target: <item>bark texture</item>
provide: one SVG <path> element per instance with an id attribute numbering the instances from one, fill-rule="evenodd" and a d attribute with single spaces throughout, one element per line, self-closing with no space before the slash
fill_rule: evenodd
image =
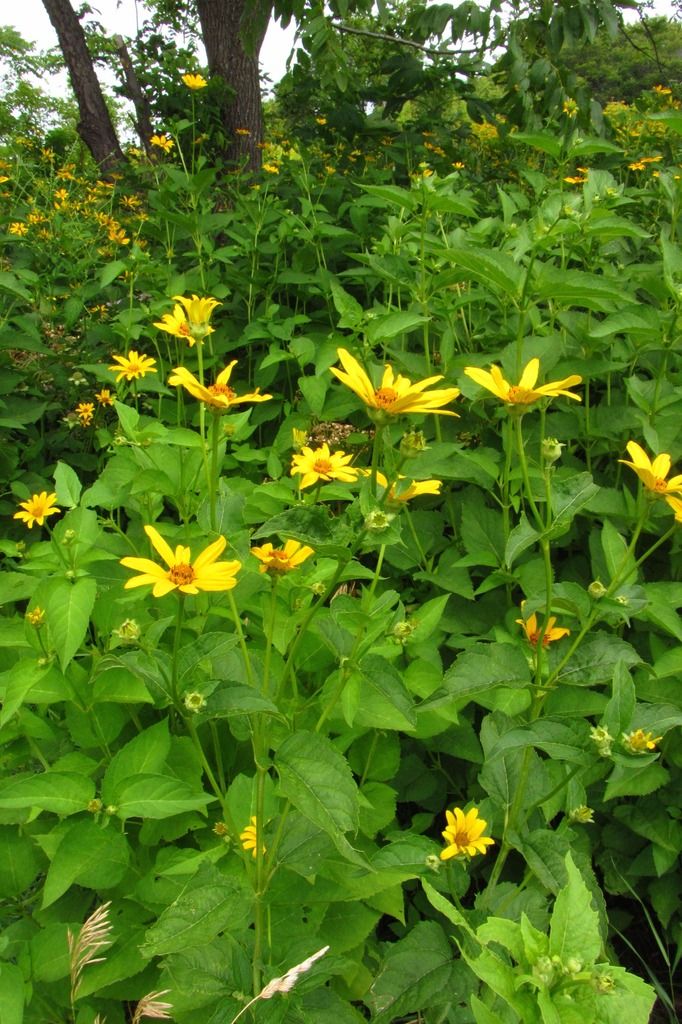
<path id="1" fill-rule="evenodd" d="M 148 156 L 153 155 L 150 140 L 154 132 L 152 125 L 151 108 L 148 100 L 142 88 L 123 37 L 116 34 L 113 39 L 120 61 L 124 76 L 126 93 L 133 103 L 136 114 L 135 128 L 142 145 Z"/>
<path id="2" fill-rule="evenodd" d="M 261 151 L 258 146 L 263 136 L 263 121 L 258 57 L 272 9 L 271 0 L 197 0 L 197 6 L 210 73 L 221 77 L 235 94 L 222 105 L 221 118 L 227 140 L 225 157 L 256 170 L 261 164 Z M 247 129 L 249 134 L 237 134 L 237 129 Z"/>
<path id="3" fill-rule="evenodd" d="M 111 171 L 124 159 L 95 71 L 82 26 L 69 0 L 43 0 L 43 4 L 54 27 L 68 68 L 71 82 L 79 108 L 80 119 L 77 129 L 79 134 L 89 149 L 94 159 L 104 173 Z"/>

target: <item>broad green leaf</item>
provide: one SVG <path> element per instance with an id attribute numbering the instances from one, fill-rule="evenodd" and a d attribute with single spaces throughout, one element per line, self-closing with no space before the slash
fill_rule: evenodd
<path id="1" fill-rule="evenodd" d="M 492 643 L 478 643 L 468 650 L 461 653 L 444 676 L 443 688 L 447 693 L 447 698 L 438 695 L 443 691 L 439 691 L 427 702 L 429 707 L 434 707 L 445 700 L 470 698 L 498 686 L 519 688 L 529 685 L 531 680 L 528 662 L 520 648 L 512 644 Z"/>
<path id="2" fill-rule="evenodd" d="M 360 184 L 361 188 L 370 195 L 380 199 L 385 202 L 403 209 L 410 211 L 414 209 L 418 201 L 418 197 L 414 194 L 407 191 L 397 186 L 389 185 L 372 185 Z"/>
<path id="3" fill-rule="evenodd" d="M 358 792 L 347 761 L 326 738 L 314 733 L 300 731 L 288 737 L 280 746 L 275 757 L 275 766 L 280 778 L 281 793 L 306 817 L 321 828 L 331 837 L 340 853 L 352 860 L 364 862 L 345 837 L 346 832 L 356 832 L 359 825 Z"/>
<path id="4" fill-rule="evenodd" d="M 144 773 L 160 773 L 170 751 L 170 739 L 168 721 L 164 719 L 140 733 L 119 749 L 112 759 L 107 769 L 102 782 L 102 799 L 107 804 L 118 804 L 120 797 L 120 791 L 131 779 Z"/>
<path id="5" fill-rule="evenodd" d="M 403 312 L 393 312 L 386 314 L 375 315 L 368 323 L 366 330 L 367 337 L 372 345 L 394 338 L 400 334 L 407 333 L 428 322 L 428 318 L 416 312 L 407 311 Z"/>
<path id="6" fill-rule="evenodd" d="M 604 792 L 604 801 L 630 796 L 644 796 L 654 792 L 659 789 L 670 781 L 670 773 L 658 762 L 628 767 L 615 765 L 612 772 L 607 781 Z"/>
<path id="7" fill-rule="evenodd" d="M 85 811 L 88 803 L 95 795 L 95 786 L 91 779 L 73 773 L 46 772 L 19 779 L 9 777 L 0 783 L 0 808 L 15 809 L 28 809 L 33 807 L 65 816 Z"/>
<path id="8" fill-rule="evenodd" d="M 101 268 L 99 282 L 101 288 L 105 288 L 110 284 L 126 270 L 126 264 L 122 261 L 118 260 L 106 264 Z"/>
<path id="9" fill-rule="evenodd" d="M 56 901 L 75 883 L 90 889 L 105 890 L 118 884 L 126 873 L 130 855 L 130 848 L 125 837 L 113 824 L 105 830 L 91 820 L 82 820 L 75 823 L 64 835 L 51 862 L 44 885 L 42 907 L 46 908 Z"/>
<path id="10" fill-rule="evenodd" d="M 552 523 L 550 527 L 550 537 L 556 537 L 560 536 L 567 531 L 574 517 L 594 496 L 600 488 L 594 482 L 590 473 L 581 473 L 566 479 L 552 481 L 551 493 L 552 513 Z"/>
<path id="11" fill-rule="evenodd" d="M 525 727 L 512 729 L 502 735 L 497 743 L 487 754 L 488 765 L 509 750 L 532 746 L 545 752 L 554 760 L 586 765 L 592 764 L 594 759 L 591 751 L 586 750 L 587 726 L 580 722 L 569 722 L 544 718 Z"/>
<path id="12" fill-rule="evenodd" d="M 177 778 L 159 774 L 142 774 L 119 784 L 116 814 L 123 820 L 133 817 L 156 819 L 167 818 L 191 810 L 204 812 L 206 807 L 214 798 L 194 789 L 191 785 Z"/>
<path id="13" fill-rule="evenodd" d="M 0 726 L 5 725 L 16 713 L 22 705 L 32 689 L 49 671 L 44 665 L 40 665 L 36 658 L 20 660 L 9 670 L 0 674 L 0 693 L 4 691 L 0 713 Z"/>
<path id="14" fill-rule="evenodd" d="M 529 522 L 525 514 L 522 512 L 519 523 L 510 533 L 506 545 L 504 555 L 504 562 L 507 568 L 511 568 L 516 560 L 523 552 L 536 543 L 540 536 L 540 534 Z"/>
<path id="15" fill-rule="evenodd" d="M 351 721 L 355 725 L 370 728 L 410 731 L 416 727 L 416 717 L 411 696 L 402 681 L 401 675 L 393 665 L 385 659 L 377 655 L 367 655 L 360 662 L 357 671 L 351 674 L 344 691 L 344 701 L 348 702 L 349 698 L 346 692 L 357 695 L 357 699 L 352 702 L 353 711 Z M 346 702 L 345 707 L 352 706 Z"/>
<path id="16" fill-rule="evenodd" d="M 454 267 L 461 268 L 476 280 L 487 286 L 493 286 L 509 298 L 516 299 L 520 296 L 524 274 L 522 268 L 507 254 L 489 249 L 478 248 L 464 244 L 453 244 L 442 251 L 442 255 L 453 263 Z"/>
<path id="17" fill-rule="evenodd" d="M 334 543 L 334 530 L 331 519 L 326 511 L 318 506 L 299 506 L 280 513 L 267 520 L 260 528 L 253 533 L 253 538 L 256 539 L 278 535 L 283 539 L 294 539 L 316 548 L 321 545 Z"/>
<path id="18" fill-rule="evenodd" d="M 562 149 L 562 139 L 553 134 L 547 133 L 538 133 L 512 132 L 507 137 L 509 141 L 515 144 L 520 143 L 525 144 L 548 154 L 558 160 Z"/>
<path id="19" fill-rule="evenodd" d="M 597 959 L 602 947 L 602 937 L 600 933 L 598 912 L 592 907 L 591 895 L 583 879 L 570 854 L 567 854 L 565 863 L 569 883 L 557 894 L 550 925 L 549 954 L 558 956 L 564 964 L 571 958 L 576 958 L 583 964 L 593 964 Z"/>
<path id="20" fill-rule="evenodd" d="M 561 269 L 548 265 L 543 265 L 538 272 L 534 291 L 537 298 L 548 300 L 559 306 L 576 306 L 600 312 L 612 312 L 618 310 L 625 304 L 632 304 L 635 300 L 623 290 L 621 282 L 577 269 Z"/>
<path id="21" fill-rule="evenodd" d="M 280 713 L 276 705 L 270 700 L 262 696 L 259 691 L 250 686 L 243 685 L 231 685 L 212 694 L 207 701 L 207 712 L 210 716 L 225 717 L 241 716 L 259 713 L 274 715 L 279 715 Z"/>
<path id="22" fill-rule="evenodd" d="M 610 578 L 612 582 L 618 575 L 621 585 L 633 584 L 637 577 L 634 554 L 628 552 L 628 544 L 609 519 L 604 521 L 601 533 L 601 544 Z"/>
<path id="23" fill-rule="evenodd" d="M 50 628 L 51 639 L 58 656 L 63 671 L 78 651 L 86 636 L 98 586 L 92 577 L 82 577 L 73 582 L 63 578 L 51 581 L 46 598 L 46 613 Z"/>
<path id="24" fill-rule="evenodd" d="M 464 973 L 461 965 L 453 957 L 453 951 L 441 926 L 433 921 L 421 921 L 415 925 L 405 938 L 388 946 L 381 968 L 371 987 L 368 999 L 374 1024 L 387 1024 L 407 1014 L 460 1000 L 465 993 Z"/>
<path id="25" fill-rule="evenodd" d="M 205 946 L 221 932 L 232 934 L 240 932 L 249 920 L 253 895 L 245 884 L 224 876 L 214 867 L 205 865 L 198 873 L 193 882 L 161 915 L 156 923 L 147 930 L 141 950 L 144 957 L 161 956 Z"/>
<path id="26" fill-rule="evenodd" d="M 24 1018 L 24 984 L 23 973 L 18 965 L 3 960 L 0 964 L 0 1019 L 3 1024 L 23 1024 Z"/>
<path id="27" fill-rule="evenodd" d="M 66 463 L 58 461 L 54 476 L 57 499 L 57 504 L 61 506 L 66 506 L 72 508 L 78 505 L 82 488 L 82 486 L 75 471 Z"/>
<path id="28" fill-rule="evenodd" d="M 612 695 L 606 707 L 600 724 L 609 731 L 612 736 L 617 738 L 630 729 L 634 713 L 636 700 L 635 687 L 631 674 L 622 662 L 617 662 L 614 668 L 612 679 Z"/>
<path id="29" fill-rule="evenodd" d="M 345 329 L 354 329 L 360 326 L 364 318 L 365 314 L 362 307 L 353 296 L 348 293 L 337 281 L 332 279 L 330 285 L 334 305 L 339 316 L 338 327 Z"/>
<path id="30" fill-rule="evenodd" d="M 27 889 L 44 868 L 44 858 L 39 848 L 30 835 L 20 833 L 17 826 L 4 826 L 0 827 L 0 891 L 5 899 L 18 896 Z"/>
<path id="31" fill-rule="evenodd" d="M 573 655 L 558 677 L 560 682 L 576 686 L 592 686 L 610 681 L 616 664 L 621 661 L 627 666 L 638 665 L 641 659 L 633 647 L 620 638 L 599 630 L 588 636 Z"/>

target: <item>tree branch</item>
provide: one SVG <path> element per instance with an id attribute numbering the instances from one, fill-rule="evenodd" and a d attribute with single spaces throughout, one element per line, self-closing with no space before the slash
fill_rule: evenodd
<path id="1" fill-rule="evenodd" d="M 411 47 L 432 56 L 441 56 L 451 58 L 464 54 L 477 53 L 477 49 L 454 51 L 437 49 L 405 38 L 349 26 L 332 21 L 332 27 L 341 33 L 352 34 L 375 39 L 403 46 Z M 463 74 L 471 74 L 471 70 L 455 65 L 452 69 Z"/>

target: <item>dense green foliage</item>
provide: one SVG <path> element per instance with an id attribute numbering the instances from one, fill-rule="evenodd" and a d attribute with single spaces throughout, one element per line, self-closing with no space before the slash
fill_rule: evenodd
<path id="1" fill-rule="evenodd" d="M 184 106 L 149 160 L 137 151 L 120 177 L 100 181 L 86 164 L 24 137 L 6 148 L 0 167 L 0 424 L 8 443 L 1 445 L 0 710 L 0 1018 L 3 1024 L 117 1024 L 168 1015 L 179 1024 L 228 1024 L 235 1020 L 323 1024 L 645 1023 L 656 998 L 659 1020 L 676 1021 L 674 977 L 681 949 L 682 594 L 682 366 L 678 344 L 682 309 L 682 114 L 668 83 L 656 83 L 637 110 L 622 104 L 610 110 L 612 141 L 584 133 L 572 104 L 560 105 L 536 132 L 509 131 L 510 124 L 396 124 L 376 115 L 355 132 L 336 130 L 331 110 L 313 112 L 297 137 L 272 134 L 259 175 L 223 174 L 203 155 L 199 111 L 211 88 L 184 91 Z"/>

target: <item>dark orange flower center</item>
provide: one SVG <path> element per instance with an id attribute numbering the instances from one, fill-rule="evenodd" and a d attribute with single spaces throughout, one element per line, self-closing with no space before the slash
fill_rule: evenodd
<path id="1" fill-rule="evenodd" d="M 313 465 L 313 471 L 321 475 L 328 475 L 333 469 L 332 463 L 326 459 L 317 459 Z"/>
<path id="2" fill-rule="evenodd" d="M 188 322 L 184 322 L 179 325 L 178 330 L 179 334 L 186 336 L 190 336 L 190 326 Z"/>
<path id="3" fill-rule="evenodd" d="M 223 395 L 227 397 L 228 401 L 232 401 L 236 396 L 236 392 L 226 384 L 213 384 L 208 387 L 208 391 L 214 396 Z"/>
<path id="4" fill-rule="evenodd" d="M 653 490 L 660 493 L 665 493 L 667 490 L 667 482 L 664 478 L 658 477 L 654 478 Z"/>
<path id="5" fill-rule="evenodd" d="M 551 639 L 549 634 L 542 634 L 538 631 L 532 631 L 527 633 L 527 635 L 529 642 L 533 647 L 537 647 L 539 641 L 541 640 L 543 647 L 548 647 Z"/>
<path id="6" fill-rule="evenodd" d="M 168 576 L 169 580 L 177 586 L 191 584 L 196 578 L 195 573 L 191 565 L 182 563 L 178 563 L 169 570 Z"/>
<path id="7" fill-rule="evenodd" d="M 537 395 L 531 390 L 512 385 L 509 388 L 507 399 L 510 403 L 517 404 L 530 404 L 536 400 Z"/>
<path id="8" fill-rule="evenodd" d="M 388 409 L 394 404 L 398 397 L 398 393 L 393 388 L 387 387 L 381 387 L 375 391 L 375 399 L 380 408 Z"/>

